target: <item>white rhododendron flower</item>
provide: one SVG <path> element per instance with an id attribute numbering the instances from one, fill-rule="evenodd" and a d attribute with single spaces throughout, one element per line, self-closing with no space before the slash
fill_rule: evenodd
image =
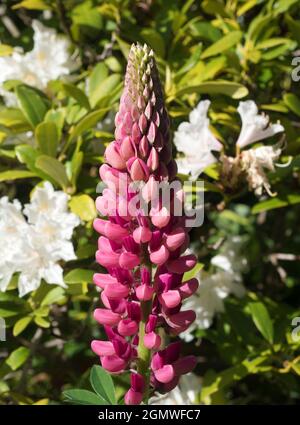
<path id="1" fill-rule="evenodd" d="M 14 272 L 19 272 L 18 286 L 20 296 L 37 289 L 43 279 L 50 284 L 57 284 L 64 287 L 63 274 L 63 269 L 59 263 L 61 260 L 68 261 L 76 259 L 73 245 L 71 239 L 74 228 L 79 225 L 80 221 L 76 215 L 68 211 L 68 195 L 61 191 L 55 191 L 50 183 L 46 182 L 43 187 L 36 188 L 29 204 L 26 204 L 22 214 L 20 202 L 16 201 L 10 204 L 5 196 L 0 201 L 0 233 L 5 249 L 0 261 L 0 290 L 5 291 Z M 28 218 L 27 222 L 24 215 Z"/>
<path id="2" fill-rule="evenodd" d="M 174 141 L 178 151 L 183 155 L 177 158 L 178 171 L 182 174 L 189 175 L 191 180 L 195 180 L 206 167 L 217 161 L 211 151 L 220 151 L 222 147 L 221 143 L 216 139 L 209 129 L 209 120 L 206 115 L 211 101 L 200 101 L 198 105 L 189 115 L 190 122 L 184 122 L 179 125 L 178 130 L 175 132 Z M 263 169 L 274 170 L 274 163 L 279 157 L 281 153 L 281 148 L 275 147 L 263 146 L 255 150 L 245 151 L 242 152 L 241 164 L 236 162 L 234 158 L 223 155 L 223 166 L 228 168 L 229 164 L 235 164 L 239 167 L 234 171 L 246 171 L 248 181 L 250 189 L 255 191 L 256 194 L 261 195 L 263 187 L 270 194 L 270 186 L 266 175 Z M 283 126 L 279 123 L 273 124 L 269 122 L 269 117 L 264 114 L 259 114 L 257 106 L 254 101 L 249 100 L 244 102 L 239 102 L 238 111 L 242 120 L 242 126 L 240 134 L 236 143 L 239 149 L 244 147 L 252 143 L 262 140 L 284 131 Z M 224 168 L 225 175 L 232 175 L 231 167 L 227 172 Z"/>
<path id="3" fill-rule="evenodd" d="M 175 133 L 174 138 L 174 143 L 177 149 L 177 151 L 184 155 L 176 159 L 179 174 L 190 174 L 192 180 L 196 179 L 201 172 L 208 166 L 217 161 L 211 151 L 219 151 L 222 149 L 222 145 L 215 137 L 209 129 L 209 120 L 207 116 L 207 113 L 210 103 L 209 99 L 204 101 L 200 101 L 198 105 L 189 115 L 189 122 L 182 122 Z"/>
<path id="4" fill-rule="evenodd" d="M 25 235 L 28 229 L 28 225 L 21 211 L 22 208 L 20 203 L 16 200 L 9 202 L 8 197 L 2 197 L 0 200 L 0 238 L 1 244 L 0 267 L 0 290 L 5 291 L 14 273 L 18 271 L 19 267 L 18 266 L 20 261 L 22 261 L 20 257 L 23 257 L 26 247 L 23 235 Z"/>
<path id="5" fill-rule="evenodd" d="M 199 377 L 192 373 L 181 376 L 180 380 L 179 385 L 169 392 L 163 395 L 159 395 L 152 397 L 149 401 L 149 405 L 189 405 L 198 404 L 198 396 L 201 390 L 201 381 Z"/>
<path id="6" fill-rule="evenodd" d="M 265 170 L 271 171 L 275 171 L 275 162 L 279 159 L 281 153 L 281 149 L 276 146 L 262 146 L 255 149 L 251 149 L 241 152 L 241 158 L 242 168 L 245 170 L 249 187 L 255 194 L 259 196 L 263 193 L 264 188 L 268 194 L 272 196 L 271 187 L 266 174 Z M 288 163 L 283 165 L 286 166 L 290 164 Z M 276 164 L 277 165 L 281 166 L 281 164 Z"/>
<path id="7" fill-rule="evenodd" d="M 258 114 L 258 108 L 254 101 L 248 100 L 249 101 L 240 102 L 237 109 L 241 117 L 242 123 L 242 128 L 236 144 L 241 148 L 253 143 L 270 137 L 276 134 L 284 131 L 284 127 L 279 123 L 273 124 L 269 123 L 269 119 L 268 115 L 264 114 Z"/>
<path id="8" fill-rule="evenodd" d="M 71 58 L 69 52 L 69 43 L 67 39 L 58 35 L 55 30 L 44 26 L 38 21 L 33 21 L 32 26 L 34 30 L 34 46 L 32 50 L 24 54 L 20 48 L 15 48 L 11 56 L 0 57 L 0 93 L 4 98 L 7 105 L 12 107 L 16 103 L 14 94 L 4 90 L 1 86 L 6 80 L 19 80 L 24 83 L 42 90 L 46 88 L 49 81 L 54 80 L 67 75 L 75 68 L 75 63 Z"/>
<path id="9" fill-rule="evenodd" d="M 199 286 L 198 291 L 184 302 L 185 310 L 194 310 L 196 314 L 196 319 L 188 329 L 180 335 L 186 342 L 190 342 L 194 338 L 193 331 L 197 329 L 206 329 L 210 327 L 216 313 L 220 313 L 224 311 L 224 299 L 232 294 L 239 298 L 245 296 L 245 289 L 242 283 L 242 278 L 241 273 L 244 272 L 247 266 L 247 260 L 239 254 L 243 244 L 241 237 L 234 237 L 226 241 L 221 248 L 220 253 L 211 259 L 211 264 L 218 269 L 213 273 L 199 276 Z"/>

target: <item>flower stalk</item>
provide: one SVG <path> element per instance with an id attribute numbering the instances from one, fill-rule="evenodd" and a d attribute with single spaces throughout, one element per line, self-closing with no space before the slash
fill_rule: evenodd
<path id="1" fill-rule="evenodd" d="M 104 308 L 95 309 L 94 318 L 103 326 L 108 339 L 104 341 L 97 340 L 92 342 L 92 349 L 100 358 L 102 367 L 114 374 L 131 369 L 131 386 L 124 398 L 126 404 L 146 403 L 154 390 L 163 392 L 170 391 L 178 384 L 180 376 L 192 370 L 196 362 L 194 356 L 180 357 L 180 343 L 174 342 L 163 348 L 160 332 L 161 327 L 171 336 L 176 336 L 187 329 L 196 317 L 194 311 L 181 311 L 182 300 L 192 295 L 198 287 L 197 279 L 182 282 L 184 274 L 196 265 L 196 258 L 192 255 L 184 255 L 189 242 L 185 216 L 174 214 L 173 209 L 175 204 L 184 202 L 182 189 L 170 190 L 170 184 L 175 181 L 177 172 L 176 163 L 172 156 L 172 148 L 169 136 L 169 119 L 164 105 L 162 92 L 153 53 L 147 46 L 133 45 L 130 51 L 125 78 L 125 87 L 121 98 L 119 111 L 115 118 L 115 140 L 108 145 L 105 152 L 106 163 L 100 167 L 100 177 L 107 187 L 96 201 L 96 206 L 102 216 L 108 216 L 108 221 L 98 217 L 94 223 L 95 230 L 100 234 L 96 260 L 109 274 L 99 273 L 94 274 L 94 282 L 101 290 L 101 300 Z M 160 189 L 170 192 L 169 202 L 165 200 Z"/>

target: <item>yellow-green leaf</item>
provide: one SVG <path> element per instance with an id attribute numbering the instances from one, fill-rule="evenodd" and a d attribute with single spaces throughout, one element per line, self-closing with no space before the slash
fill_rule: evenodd
<path id="1" fill-rule="evenodd" d="M 82 195 L 77 195 L 72 197 L 69 203 L 69 206 L 72 212 L 79 216 L 83 221 L 89 221 L 94 219 L 97 215 L 97 214 L 94 201 L 89 195 L 85 194 L 80 194 Z"/>

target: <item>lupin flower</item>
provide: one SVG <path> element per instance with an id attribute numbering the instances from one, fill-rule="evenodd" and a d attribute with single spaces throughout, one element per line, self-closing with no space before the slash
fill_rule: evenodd
<path id="1" fill-rule="evenodd" d="M 101 297 L 104 308 L 95 309 L 94 317 L 104 328 L 108 341 L 92 341 L 92 349 L 100 358 L 102 366 L 111 373 L 119 373 L 131 369 L 131 387 L 125 396 L 125 404 L 137 404 L 147 401 L 152 390 L 165 391 L 175 387 L 181 374 L 189 373 L 195 366 L 195 358 L 191 356 L 180 358 L 179 343 L 163 349 L 160 329 L 171 335 L 176 335 L 186 330 L 196 317 L 193 311 L 181 311 L 182 300 L 196 292 L 198 284 L 195 278 L 182 283 L 184 273 L 192 269 L 196 263 L 195 255 L 184 255 L 189 241 L 184 216 L 175 216 L 171 207 L 177 202 L 183 202 L 180 191 L 172 191 L 170 203 L 166 204 L 160 195 L 159 184 L 165 188 L 175 180 L 177 171 L 169 138 L 169 119 L 164 106 L 162 92 L 152 50 L 145 46 L 133 45 L 130 51 L 125 79 L 125 87 L 121 98 L 119 111 L 115 118 L 115 140 L 108 145 L 105 154 L 106 163 L 100 167 L 100 175 L 107 187 L 95 203 L 102 216 L 108 216 L 108 220 L 96 219 L 93 227 L 100 233 L 96 261 L 108 270 L 108 274 L 98 273 L 94 275 L 94 282 L 102 290 Z"/>

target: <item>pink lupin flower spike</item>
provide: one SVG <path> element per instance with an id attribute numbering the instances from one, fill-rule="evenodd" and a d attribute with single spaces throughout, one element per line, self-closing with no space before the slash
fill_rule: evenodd
<path id="1" fill-rule="evenodd" d="M 180 344 L 176 342 L 163 349 L 160 328 L 170 335 L 176 335 L 186 330 L 196 317 L 194 311 L 181 311 L 182 300 L 192 295 L 197 289 L 198 284 L 196 278 L 183 282 L 183 274 L 195 267 L 196 259 L 194 255 L 182 255 L 187 247 L 189 239 L 184 217 L 175 216 L 170 207 L 161 201 L 157 187 L 159 183 L 171 184 L 176 176 L 176 164 L 172 156 L 172 149 L 169 137 L 169 119 L 164 105 L 161 87 L 152 50 L 145 46 L 133 45 L 130 51 L 125 79 L 125 87 L 121 98 L 119 111 L 115 118 L 115 140 L 106 148 L 105 157 L 106 163 L 100 167 L 100 177 L 107 187 L 95 203 L 102 216 L 107 216 L 109 220 L 95 219 L 94 229 L 100 234 L 96 259 L 101 266 L 107 269 L 108 274 L 98 273 L 94 274 L 94 282 L 101 290 L 101 300 L 104 307 L 96 309 L 94 315 L 96 321 L 104 327 L 108 341 L 92 341 L 92 349 L 100 358 L 102 366 L 111 373 L 120 373 L 131 369 L 131 386 L 125 396 L 125 404 L 147 403 L 152 390 L 169 391 L 177 385 L 180 376 L 194 369 L 196 362 L 194 356 L 180 357 Z M 136 203 L 136 208 L 129 208 L 138 190 L 142 200 Z M 149 215 L 142 207 L 143 202 L 148 207 Z"/>

